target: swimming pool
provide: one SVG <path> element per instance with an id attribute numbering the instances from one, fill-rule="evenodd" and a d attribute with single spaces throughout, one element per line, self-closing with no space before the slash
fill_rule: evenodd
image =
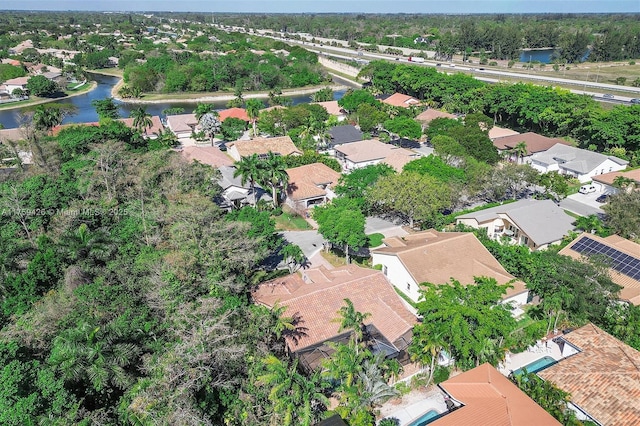
<path id="1" fill-rule="evenodd" d="M 424 426 L 431 422 L 432 421 L 441 414 L 434 410 L 430 410 L 417 419 L 410 423 L 408 426 Z"/>
<path id="2" fill-rule="evenodd" d="M 530 363 L 514 371 L 514 375 L 518 375 L 522 374 L 524 369 L 526 368 L 527 372 L 531 373 L 535 373 L 544 369 L 551 365 L 555 364 L 558 361 L 549 356 L 544 356 L 544 357 Z"/>

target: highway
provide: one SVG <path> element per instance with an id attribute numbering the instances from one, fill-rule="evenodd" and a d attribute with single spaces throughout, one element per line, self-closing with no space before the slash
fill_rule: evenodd
<path id="1" fill-rule="evenodd" d="M 406 57 L 400 57 L 386 54 L 355 50 L 355 49 L 310 42 L 311 38 L 307 37 L 307 41 L 280 37 L 265 33 L 261 35 L 288 43 L 294 43 L 303 46 L 309 50 L 322 55 L 350 60 L 384 60 L 411 64 L 418 66 L 437 67 L 448 73 L 461 72 L 470 73 L 477 79 L 491 83 L 497 83 L 506 78 L 532 82 L 533 84 L 582 87 L 582 89 L 569 89 L 572 93 L 588 95 L 599 101 L 604 102 L 624 104 L 631 104 L 631 99 L 640 98 L 640 87 L 623 86 L 605 83 L 600 83 L 523 73 L 513 72 L 491 69 L 487 69 L 482 66 L 474 67 L 427 59 L 424 63 L 409 62 Z M 629 96 L 611 94 L 607 92 L 624 92 Z M 588 89 L 604 91 L 607 96 L 602 93 L 586 90 Z"/>

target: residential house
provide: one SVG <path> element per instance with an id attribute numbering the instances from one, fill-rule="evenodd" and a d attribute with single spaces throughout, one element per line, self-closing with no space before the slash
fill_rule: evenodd
<path id="1" fill-rule="evenodd" d="M 512 283 L 513 288 L 509 289 L 503 299 L 503 303 L 512 303 L 515 309 L 527 303 L 529 295 L 524 282 L 518 280 L 506 271 L 502 266 L 481 243 L 472 232 L 440 232 L 433 229 L 401 237 L 391 237 L 384 240 L 384 246 L 371 251 L 373 265 L 382 265 L 383 273 L 393 285 L 415 302 L 420 298 L 420 284 L 429 283 L 440 285 L 449 284 L 454 279 L 465 285 L 474 284 L 474 277 L 486 277 L 495 279 L 500 284 Z"/>
<path id="2" fill-rule="evenodd" d="M 151 126 L 144 129 L 142 136 L 147 139 L 156 139 L 160 133 L 164 130 L 164 126 L 163 126 L 159 116 L 151 116 Z M 135 127 L 133 123 L 134 119 L 130 117 L 130 118 L 117 119 L 128 127 L 134 129 Z"/>
<path id="3" fill-rule="evenodd" d="M 234 107 L 234 108 L 227 109 L 220 111 L 218 117 L 220 122 L 224 122 L 228 118 L 236 118 L 242 120 L 246 122 L 251 122 L 245 109 L 241 108 Z"/>
<path id="4" fill-rule="evenodd" d="M 615 184 L 616 178 L 620 177 L 628 180 L 636 190 L 640 189 L 640 169 L 633 169 L 635 170 L 623 171 L 625 172 L 619 171 L 601 174 L 593 177 L 593 184 L 598 188 L 599 192 L 609 195 L 617 194 L 620 190 Z"/>
<path id="5" fill-rule="evenodd" d="M 430 122 L 437 118 L 442 118 L 455 119 L 459 118 L 456 115 L 434 109 L 430 108 L 417 115 L 415 119 L 423 124 L 423 126 L 428 126 Z"/>
<path id="6" fill-rule="evenodd" d="M 446 394 L 445 399 L 450 407 L 450 411 L 433 421 L 429 425 L 438 426 L 484 425 L 519 426 L 558 426 L 562 424 L 558 421 L 502 374 L 489 364 L 485 363 L 473 369 L 453 377 L 437 385 Z"/>
<path id="7" fill-rule="evenodd" d="M 293 155 L 302 155 L 302 153 L 294 144 L 289 136 L 280 136 L 282 137 L 262 138 L 255 138 L 251 140 L 239 140 L 231 143 L 227 143 L 228 153 L 234 160 L 238 161 L 242 158 L 256 154 L 264 158 L 270 152 L 280 156 Z"/>
<path id="8" fill-rule="evenodd" d="M 533 154 L 530 162 L 531 166 L 542 173 L 553 171 L 557 171 L 562 174 L 566 174 L 576 178 L 583 183 L 590 181 L 594 176 L 610 172 L 624 170 L 628 163 L 628 161 L 612 156 L 573 147 L 558 143 L 546 151 Z"/>
<path id="9" fill-rule="evenodd" d="M 11 55 L 18 55 L 22 54 L 23 51 L 27 49 L 34 48 L 34 46 L 32 40 L 28 39 L 21 42 L 19 44 L 14 47 L 8 49 L 8 53 Z"/>
<path id="10" fill-rule="evenodd" d="M 297 273 L 263 283 L 252 295 L 257 303 L 273 308 L 276 304 L 284 308 L 282 316 L 295 318 L 300 333 L 290 333 L 285 336 L 288 350 L 300 359 L 300 363 L 308 370 L 316 369 L 324 358 L 328 357 L 333 351 L 327 342 L 347 342 L 352 331 L 339 331 L 340 325 L 336 320 L 339 316 L 338 312 L 345 304 L 344 299 L 349 299 L 353 304 L 356 311 L 371 314 L 365 321 L 365 331 L 368 338 L 368 344 L 373 353 L 383 353 L 388 357 L 396 358 L 402 365 L 410 363 L 407 350 L 412 338 L 412 329 L 417 319 L 380 271 L 362 268 L 352 264 L 329 270 L 324 267 L 303 270 Z"/>
<path id="11" fill-rule="evenodd" d="M 336 126 L 329 129 L 329 134 L 331 139 L 330 143 L 330 147 L 332 148 L 339 145 L 355 142 L 363 140 L 363 133 L 353 125 L 342 125 L 340 126 Z"/>
<path id="12" fill-rule="evenodd" d="M 528 133 L 510 135 L 492 139 L 494 145 L 499 153 L 511 156 L 514 161 L 518 161 L 524 164 L 530 164 L 532 155 L 545 152 L 557 144 L 569 145 L 569 142 L 558 138 L 551 138 L 532 132 L 526 132 Z M 526 149 L 526 153 L 519 158 L 512 152 L 517 145 L 524 142 Z"/>
<path id="13" fill-rule="evenodd" d="M 177 115 L 168 115 L 166 118 L 167 126 L 179 139 L 190 138 L 193 132 L 195 132 L 198 125 L 198 121 L 195 116 L 195 114 L 181 114 Z"/>
<path id="14" fill-rule="evenodd" d="M 520 133 L 516 131 L 507 128 L 503 128 L 498 126 L 494 126 L 489 130 L 488 135 L 488 137 L 492 140 L 504 137 L 511 136 L 519 135 Z"/>
<path id="15" fill-rule="evenodd" d="M 314 103 L 321 106 L 331 115 L 336 116 L 339 122 L 346 120 L 347 115 L 346 111 L 339 106 L 337 101 L 326 101 L 324 102 L 318 102 Z"/>
<path id="16" fill-rule="evenodd" d="M 320 205 L 335 197 L 333 189 L 336 186 L 341 175 L 324 164 L 320 163 L 309 164 L 285 170 L 289 176 L 287 188 L 287 196 L 286 203 L 297 211 L 304 210 L 316 205 Z"/>
<path id="17" fill-rule="evenodd" d="M 410 96 L 400 93 L 395 93 L 381 100 L 385 104 L 397 107 L 408 108 L 412 106 L 417 106 L 421 104 L 420 101 Z"/>
<path id="18" fill-rule="evenodd" d="M 217 147 L 207 146 L 185 146 L 180 152 L 185 159 L 189 161 L 195 161 L 217 168 L 224 166 L 232 166 L 234 161 Z"/>
<path id="19" fill-rule="evenodd" d="M 24 91 L 28 90 L 27 89 L 27 83 L 30 77 L 27 76 L 23 77 L 19 77 L 7 80 L 4 83 L 5 89 L 7 93 L 12 94 L 15 89 L 20 89 Z"/>
<path id="20" fill-rule="evenodd" d="M 579 419 L 592 421 L 599 425 L 640 425 L 640 411 L 638 403 L 640 396 L 640 352 L 624 343 L 592 324 L 588 324 L 553 340 L 562 346 L 578 352 L 537 373 L 542 378 L 553 383 L 562 390 L 572 395 L 570 407 L 576 410 Z"/>
<path id="21" fill-rule="evenodd" d="M 542 200 L 524 199 L 518 201 L 458 216 L 456 224 L 462 224 L 476 228 L 484 228 L 490 238 L 497 240 L 505 238 L 511 243 L 528 246 L 532 250 L 544 249 L 550 245 L 561 242 L 562 238 L 574 229 L 573 223 L 574 219 L 566 213 L 551 200 Z"/>
<path id="22" fill-rule="evenodd" d="M 381 163 L 386 163 L 393 167 L 397 171 L 401 171 L 403 166 L 407 163 L 419 157 L 420 155 L 412 151 L 389 144 L 382 143 L 376 140 L 364 140 L 336 146 L 334 149 L 336 158 L 340 161 L 345 171 L 351 170 Z"/>
<path id="23" fill-rule="evenodd" d="M 620 299 L 637 306 L 640 305 L 640 245 L 634 242 L 615 235 L 604 238 L 588 233 L 583 233 L 562 249 L 559 253 L 579 260 L 591 256 L 597 256 L 606 261 L 609 267 L 609 274 L 613 282 L 621 286 Z"/>
<path id="24" fill-rule="evenodd" d="M 222 190 L 221 195 L 215 200 L 220 207 L 224 209 L 229 210 L 241 208 L 247 205 L 253 205 L 259 201 L 271 202 L 273 200 L 270 194 L 257 184 L 254 185 L 254 191 L 248 181 L 242 182 L 241 176 L 235 177 L 236 168 L 232 166 L 222 166 L 218 168 L 221 176 L 218 182 Z"/>
<path id="25" fill-rule="evenodd" d="M 0 129 L 0 144 L 4 145 L 11 152 L 15 152 L 12 146 L 16 146 L 17 155 L 22 165 L 29 165 L 33 164 L 33 157 L 31 151 L 25 151 L 20 148 L 24 145 L 18 144 L 25 139 L 21 128 L 11 128 L 9 129 Z M 17 161 L 15 156 L 8 158 L 0 158 L 0 167 L 7 165 L 15 165 Z"/>

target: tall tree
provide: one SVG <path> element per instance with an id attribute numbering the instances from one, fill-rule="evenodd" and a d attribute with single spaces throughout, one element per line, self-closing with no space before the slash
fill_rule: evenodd
<path id="1" fill-rule="evenodd" d="M 364 340 L 365 326 L 364 322 L 371 317 L 371 313 L 362 313 L 356 310 L 351 300 L 347 298 L 344 299 L 345 305 L 338 310 L 339 317 L 331 320 L 340 324 L 338 331 L 341 332 L 347 330 L 353 330 L 353 339 L 357 348 L 360 343 Z"/>
<path id="2" fill-rule="evenodd" d="M 259 115 L 260 114 L 260 110 L 264 108 L 264 105 L 262 101 L 258 99 L 248 99 L 246 102 L 246 108 L 247 114 L 252 123 L 253 131 L 253 137 L 257 136 L 256 126 L 256 122 Z"/>
<path id="3" fill-rule="evenodd" d="M 249 182 L 253 199 L 253 206 L 255 207 L 257 200 L 257 196 L 255 188 L 255 183 L 262 178 L 262 173 L 263 171 L 260 160 L 256 153 L 250 156 L 244 157 L 239 161 L 235 162 L 236 171 L 234 173 L 234 177 L 240 176 L 242 184 Z"/>
<path id="4" fill-rule="evenodd" d="M 116 119 L 120 117 L 118 107 L 114 102 L 113 98 L 109 97 L 104 99 L 96 99 L 91 102 L 92 106 L 95 108 L 98 115 L 101 119 L 107 118 Z"/>
<path id="5" fill-rule="evenodd" d="M 313 212 L 313 216 L 319 225 L 318 232 L 332 244 L 341 246 L 345 254 L 347 263 L 349 263 L 350 257 L 350 249 L 357 250 L 366 245 L 368 239 L 364 232 L 365 218 L 363 214 L 352 201 L 346 200 L 344 201 L 336 199 L 333 203 L 322 207 L 316 207 Z"/>
<path id="6" fill-rule="evenodd" d="M 151 117 L 151 115 L 147 112 L 145 107 L 139 107 L 132 110 L 129 117 L 133 118 L 133 126 L 138 132 L 145 133 L 147 128 L 150 128 L 153 124 Z"/>
<path id="7" fill-rule="evenodd" d="M 210 139 L 212 145 L 213 147 L 215 134 L 219 133 L 221 130 L 221 123 L 218 114 L 215 110 L 211 112 L 208 112 L 200 116 L 199 121 L 199 125 L 202 130 Z"/>
<path id="8" fill-rule="evenodd" d="M 198 121 L 206 114 L 215 112 L 215 105 L 211 104 L 202 103 L 198 103 L 195 110 L 194 111 L 195 116 Z"/>
<path id="9" fill-rule="evenodd" d="M 271 187 L 274 206 L 279 206 L 280 190 L 286 188 L 289 176 L 286 172 L 286 164 L 282 156 L 269 152 L 266 159 L 260 163 L 262 171 L 259 179 L 262 185 L 263 184 Z"/>

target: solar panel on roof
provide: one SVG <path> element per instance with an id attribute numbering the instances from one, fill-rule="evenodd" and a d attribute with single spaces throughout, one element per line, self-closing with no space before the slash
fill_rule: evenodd
<path id="1" fill-rule="evenodd" d="M 574 251 L 587 256 L 596 254 L 605 256 L 609 261 L 609 266 L 615 270 L 633 279 L 640 280 L 640 259 L 629 255 L 599 242 L 586 236 L 584 236 L 571 247 Z"/>

